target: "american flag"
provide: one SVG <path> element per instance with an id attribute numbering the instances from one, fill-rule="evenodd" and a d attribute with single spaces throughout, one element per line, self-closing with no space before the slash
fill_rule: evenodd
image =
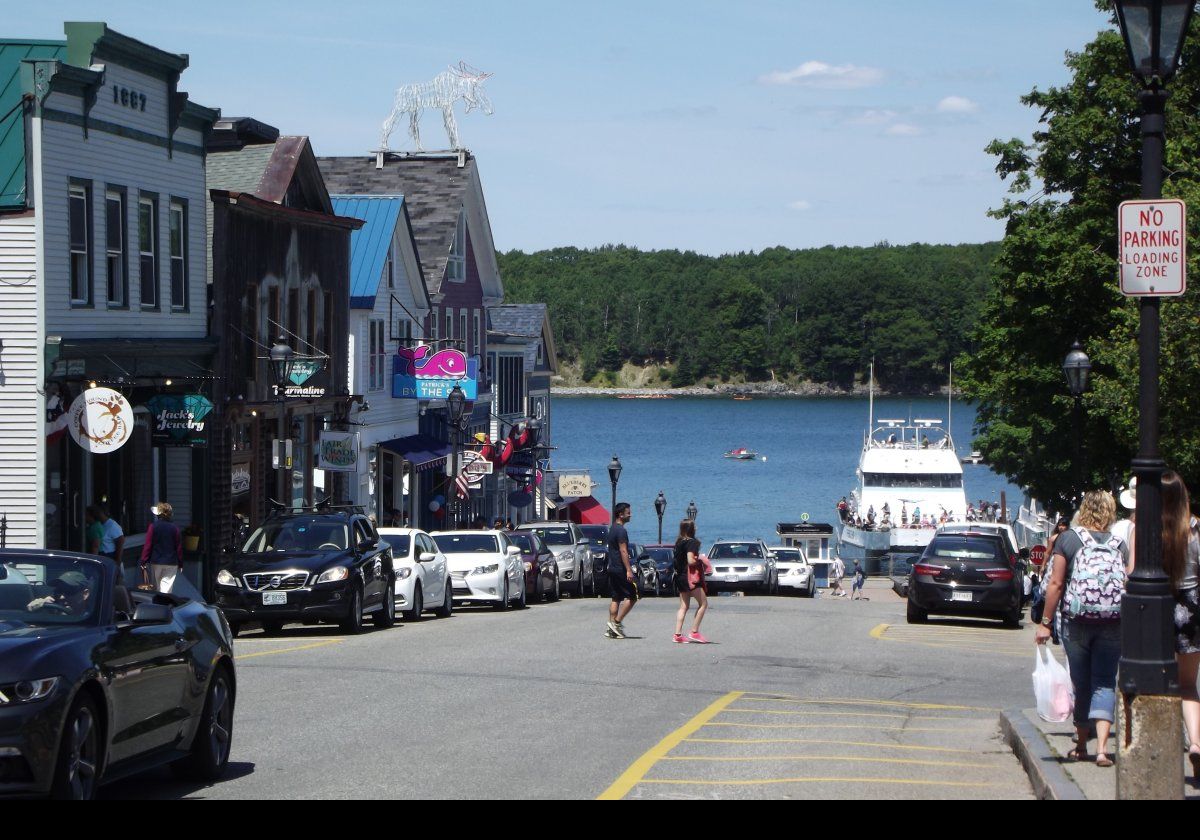
<path id="1" fill-rule="evenodd" d="M 469 488 L 468 479 L 464 472 L 460 471 L 460 472 L 456 479 L 455 483 L 457 490 L 457 495 L 459 499 L 464 500 L 468 499 L 469 495 Z"/>

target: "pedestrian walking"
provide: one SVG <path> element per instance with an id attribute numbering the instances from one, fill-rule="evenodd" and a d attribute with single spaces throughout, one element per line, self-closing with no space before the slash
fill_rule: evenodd
<path id="1" fill-rule="evenodd" d="M 1054 542 L 1054 564 L 1046 594 L 1044 614 L 1036 630 L 1035 644 L 1045 644 L 1051 636 L 1050 623 L 1062 603 L 1063 617 L 1060 633 L 1069 663 L 1075 698 L 1074 719 L 1077 746 L 1067 754 L 1069 760 L 1086 760 L 1090 730 L 1094 725 L 1097 741 L 1095 764 L 1103 768 L 1114 765 L 1107 744 L 1114 718 L 1116 678 L 1121 651 L 1120 607 L 1130 566 L 1129 546 L 1108 531 L 1115 518 L 1116 502 L 1107 491 L 1089 491 L 1084 497 L 1072 528 L 1063 532 Z"/>
<path id="2" fill-rule="evenodd" d="M 107 508 L 102 505 L 94 506 L 97 516 L 102 528 L 102 538 L 100 544 L 99 553 L 116 561 L 118 572 L 118 578 L 123 578 L 122 569 L 122 560 L 124 545 L 126 537 L 119 523 L 109 515 Z"/>
<path id="3" fill-rule="evenodd" d="M 89 505 L 85 510 L 85 544 L 86 552 L 92 554 L 100 554 L 104 535 L 104 527 L 99 520 L 99 512 L 97 506 Z"/>
<path id="4" fill-rule="evenodd" d="M 854 563 L 852 589 L 852 600 L 870 600 L 863 595 L 863 590 L 865 583 L 866 574 L 859 559 L 855 559 Z"/>
<path id="5" fill-rule="evenodd" d="M 695 522 L 684 518 L 680 523 L 679 533 L 674 548 L 674 567 L 680 603 L 677 613 L 673 641 L 680 644 L 685 643 L 707 644 L 708 640 L 700 633 L 700 625 L 707 611 L 708 604 L 706 582 L 707 558 L 700 554 L 700 542 L 695 536 Z M 697 605 L 691 631 L 686 637 L 682 631 L 692 598 Z"/>
<path id="6" fill-rule="evenodd" d="M 830 566 L 830 586 L 833 597 L 847 597 L 847 593 L 841 583 L 846 571 L 845 565 L 840 556 L 836 556 L 833 560 Z"/>
<path id="7" fill-rule="evenodd" d="M 631 508 L 628 503 L 620 502 L 614 508 L 615 521 L 609 530 L 607 549 L 607 569 L 611 598 L 605 637 L 613 639 L 626 639 L 623 622 L 637 601 L 636 579 L 631 565 L 628 534 L 625 525 L 631 520 Z"/>
<path id="8" fill-rule="evenodd" d="M 1197 690 L 1197 679 L 1200 674 L 1200 521 L 1191 515 L 1189 494 L 1180 476 L 1172 470 L 1162 476 L 1162 566 L 1171 582 L 1175 597 L 1174 623 L 1176 632 L 1176 651 L 1184 723 L 1189 745 L 1188 754 L 1195 786 L 1200 787 L 1200 695 Z"/>
<path id="9" fill-rule="evenodd" d="M 182 540 L 180 531 L 173 521 L 173 508 L 168 502 L 159 502 L 150 508 L 155 518 L 148 527 L 139 563 L 142 583 L 152 586 L 156 591 L 160 591 L 164 578 L 172 577 L 182 571 L 183 565 Z"/>

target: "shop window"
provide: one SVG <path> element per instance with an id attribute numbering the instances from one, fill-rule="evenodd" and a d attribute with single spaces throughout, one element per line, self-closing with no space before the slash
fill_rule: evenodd
<path id="1" fill-rule="evenodd" d="M 189 284 L 186 243 L 187 231 L 187 206 L 181 199 L 173 199 L 170 206 L 169 217 L 169 248 L 172 310 L 186 311 L 189 301 Z"/>
<path id="2" fill-rule="evenodd" d="M 140 303 L 144 309 L 154 309 L 159 307 L 159 291 L 157 198 L 144 195 L 138 201 Z"/>
<path id="3" fill-rule="evenodd" d="M 87 306 L 92 304 L 92 258 L 91 185 L 86 183 L 72 183 L 69 189 L 68 213 L 69 217 L 70 284 L 71 304 L 78 306 Z"/>
<path id="4" fill-rule="evenodd" d="M 105 202 L 106 276 L 106 293 L 107 303 L 110 308 L 120 308 L 126 305 L 126 261 L 125 244 L 127 239 L 126 224 L 126 195 L 124 190 L 110 188 L 106 191 Z"/>

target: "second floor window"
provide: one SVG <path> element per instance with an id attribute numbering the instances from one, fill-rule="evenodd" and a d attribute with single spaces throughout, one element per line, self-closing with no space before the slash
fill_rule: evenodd
<path id="1" fill-rule="evenodd" d="M 106 278 L 107 302 L 110 307 L 124 307 L 126 302 L 125 289 L 126 196 L 122 191 L 108 190 L 105 197 Z"/>
<path id="2" fill-rule="evenodd" d="M 443 337 L 447 342 L 451 342 L 454 338 L 453 332 L 454 324 L 454 319 L 453 310 L 448 310 L 445 314 L 445 334 Z"/>
<path id="3" fill-rule="evenodd" d="M 461 349 L 464 354 L 470 353 L 470 349 L 468 345 L 467 318 L 467 314 L 465 310 L 460 313 L 459 334 L 459 339 L 462 343 Z"/>
<path id="4" fill-rule="evenodd" d="M 187 224 L 187 214 L 186 207 L 182 202 L 174 201 L 170 205 L 169 226 L 170 268 L 171 288 L 171 304 L 173 309 L 182 310 L 188 308 L 189 296 L 188 272 L 186 246 Z"/>
<path id="5" fill-rule="evenodd" d="M 436 342 L 438 338 L 438 323 L 439 314 L 435 309 L 430 315 L 429 318 L 430 329 L 428 331 L 428 337 L 431 342 Z"/>
<path id="6" fill-rule="evenodd" d="M 466 277 L 465 265 L 466 253 L 466 232 L 465 213 L 460 210 L 454 238 L 450 250 L 446 271 L 447 279 L 456 282 L 463 282 Z"/>
<path id="7" fill-rule="evenodd" d="M 140 303 L 145 308 L 157 308 L 159 304 L 158 249 L 157 235 L 158 231 L 157 212 L 157 202 L 154 198 L 141 197 L 138 204 Z"/>
<path id="8" fill-rule="evenodd" d="M 385 380 L 386 357 L 385 342 L 385 323 L 381 320 L 371 320 L 369 324 L 369 349 L 368 386 L 370 391 L 378 391 L 383 389 Z"/>
<path id="9" fill-rule="evenodd" d="M 72 185 L 69 190 L 69 203 L 68 207 L 70 247 L 70 292 L 72 305 L 89 305 L 92 301 L 91 262 L 90 188 L 80 185 Z"/>

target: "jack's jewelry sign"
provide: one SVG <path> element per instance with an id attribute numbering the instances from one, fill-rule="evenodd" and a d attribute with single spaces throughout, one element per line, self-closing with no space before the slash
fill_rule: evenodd
<path id="1" fill-rule="evenodd" d="M 203 447 L 207 445 L 207 419 L 213 409 L 212 402 L 202 395 L 173 395 L 159 394 L 147 401 L 146 406 L 152 418 L 152 441 L 155 445 Z"/>

